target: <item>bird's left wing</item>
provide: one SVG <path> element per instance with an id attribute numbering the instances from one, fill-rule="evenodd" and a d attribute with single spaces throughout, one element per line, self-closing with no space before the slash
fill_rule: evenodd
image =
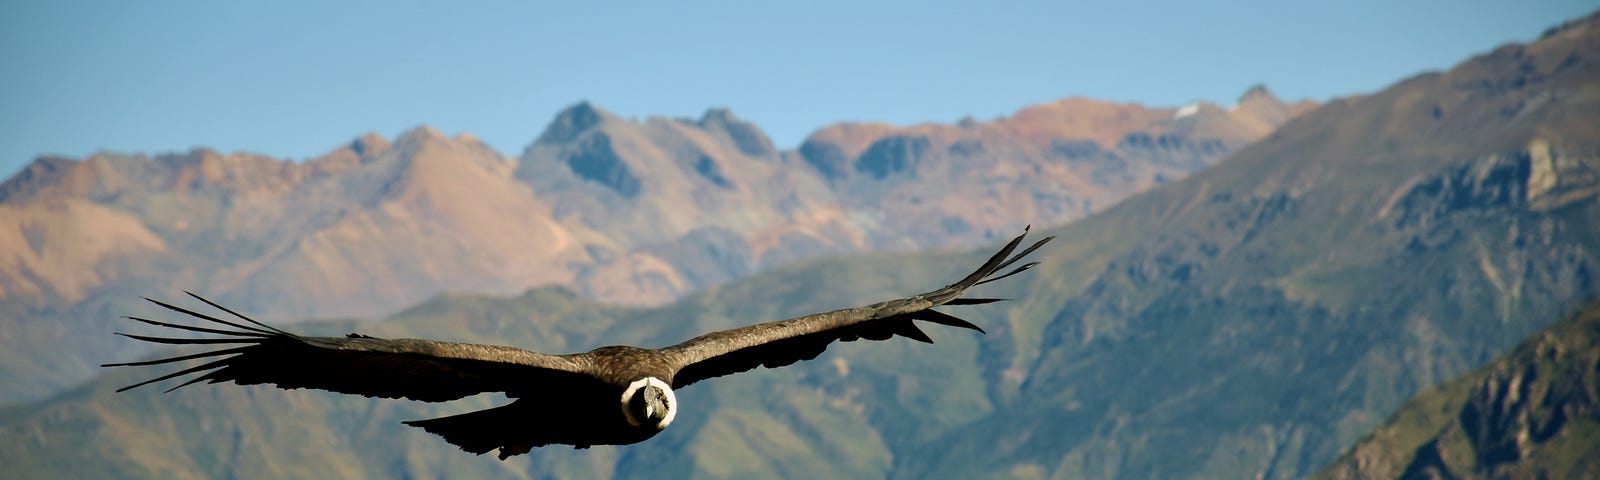
<path id="1" fill-rule="evenodd" d="M 185 345 L 235 345 L 231 347 L 162 359 L 102 365 L 108 367 L 156 365 L 205 358 L 211 361 L 122 388 L 118 392 L 159 381 L 205 371 L 168 391 L 202 381 L 211 383 L 270 384 L 286 389 L 311 388 L 366 396 L 440 402 L 486 392 L 505 392 L 516 396 L 598 382 L 585 373 L 583 357 L 547 355 L 512 347 L 407 339 L 384 339 L 355 334 L 344 337 L 312 337 L 296 335 L 256 321 L 191 293 L 196 298 L 245 322 L 231 321 L 155 300 L 150 301 L 168 309 L 228 328 L 216 328 L 177 324 L 136 317 L 126 318 L 155 326 L 210 334 L 200 338 L 175 338 L 117 333 L 124 336 L 153 343 Z"/>
<path id="2" fill-rule="evenodd" d="M 988 303 L 998 300 L 959 298 L 971 286 L 1001 279 L 1031 268 L 1038 263 L 1028 263 L 1002 275 L 995 274 L 1025 257 L 1053 238 L 1048 237 L 1012 256 L 1026 235 L 1026 231 L 1006 245 L 979 268 L 960 281 L 934 291 L 866 306 L 839 310 L 705 334 L 662 350 L 680 369 L 673 377 L 673 387 L 678 388 L 709 378 L 742 372 L 761 366 L 774 368 L 817 357 L 834 341 L 850 341 L 858 339 L 885 340 L 897 335 L 928 343 L 933 341 L 912 322 L 918 320 L 981 331 L 977 325 L 930 308 L 942 305 L 966 305 Z"/>

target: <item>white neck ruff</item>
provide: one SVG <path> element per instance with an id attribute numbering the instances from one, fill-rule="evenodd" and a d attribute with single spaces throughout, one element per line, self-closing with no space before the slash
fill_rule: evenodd
<path id="1" fill-rule="evenodd" d="M 654 377 L 647 377 L 630 383 L 621 396 L 621 408 L 628 423 L 633 426 L 642 426 L 641 420 L 635 417 L 628 407 L 628 400 L 643 387 L 650 386 L 657 387 L 665 393 L 665 399 L 666 415 L 656 428 L 664 429 L 674 420 L 676 413 L 676 399 L 673 390 L 663 381 Z"/>

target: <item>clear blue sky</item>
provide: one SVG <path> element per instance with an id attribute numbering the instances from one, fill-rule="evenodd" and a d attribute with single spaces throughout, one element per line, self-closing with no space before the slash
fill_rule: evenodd
<path id="1" fill-rule="evenodd" d="M 955 6 L 924 1 L 722 2 L 452 2 L 34 1 L 0 0 L 0 177 L 7 177 L 42 152 L 81 156 L 100 150 L 167 152 L 203 146 L 299 159 L 314 157 L 370 130 L 391 137 L 418 124 L 476 135 L 506 154 L 517 155 L 561 108 L 585 99 L 620 115 L 696 117 L 708 107 L 727 107 L 766 130 L 781 148 L 792 148 L 816 127 L 838 121 L 953 122 L 967 113 L 986 120 L 1024 106 L 1075 95 L 1172 107 L 1200 99 L 1230 105 L 1248 86 L 1263 81 L 1282 97 L 1319 99 L 1370 92 L 1424 70 L 1441 69 L 1508 41 L 1530 41 L 1546 28 L 1595 9 L 1591 0 L 1451 1 L 1147 1 L 966 2 Z"/>

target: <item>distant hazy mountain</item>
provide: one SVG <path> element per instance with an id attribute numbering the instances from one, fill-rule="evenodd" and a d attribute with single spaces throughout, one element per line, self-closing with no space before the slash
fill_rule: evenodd
<path id="1" fill-rule="evenodd" d="M 989 334 L 932 330 L 937 343 L 840 344 L 816 361 L 722 378 L 678 393 L 684 408 L 673 427 L 644 445 L 590 450 L 544 449 L 524 461 L 501 462 L 460 453 L 396 421 L 475 408 L 500 398 L 453 407 L 358 399 L 316 392 L 201 385 L 163 396 L 151 389 L 111 394 L 136 376 L 119 370 L 44 403 L 0 411 L 0 466 L 25 477 L 111 474 L 139 477 L 427 477 L 735 477 L 1300 478 L 1326 466 L 1420 390 L 1480 367 L 1600 292 L 1600 150 L 1600 16 L 1555 29 L 1534 44 L 1505 46 L 1443 72 L 1416 76 L 1370 96 L 1340 100 L 1298 117 L 1213 168 L 1129 199 L 1091 217 L 1057 228 L 1037 270 L 991 286 L 980 295 L 1016 298 L 1015 302 L 962 309 Z M 380 336 L 418 336 L 511 344 L 552 352 L 577 351 L 615 342 L 663 346 L 704 331 L 867 302 L 938 286 L 980 259 L 977 255 L 880 254 L 803 262 L 703 291 L 670 306 L 648 309 L 601 306 L 561 290 L 536 290 L 516 298 L 445 296 L 379 323 L 296 324 L 325 335 L 357 330 Z M 1460 449 L 1446 444 L 1444 465 L 1457 472 Z"/>
<path id="2" fill-rule="evenodd" d="M 1081 98 L 1068 99 L 1023 109 L 1010 117 L 982 123 L 968 118 L 955 125 L 924 125 L 902 128 L 878 124 L 841 124 L 817 131 L 794 154 L 817 169 L 838 192 L 845 208 L 881 225 L 890 245 L 928 247 L 925 239 L 950 238 L 996 241 L 1017 217 L 1062 220 L 1084 215 L 1120 201 L 1128 193 L 1175 180 L 1205 167 L 1263 135 L 1290 118 L 1314 107 L 1310 102 L 1284 103 L 1259 85 L 1251 89 L 1234 107 L 1226 110 L 1210 104 L 1195 104 L 1176 109 L 1153 109 Z"/>
<path id="3" fill-rule="evenodd" d="M 598 234 L 552 221 L 549 206 L 511 176 L 514 165 L 472 138 L 446 138 L 426 127 L 407 132 L 392 144 L 372 135 L 312 161 L 295 163 L 242 154 L 222 155 L 207 150 L 153 157 L 104 154 L 81 161 L 46 159 L 34 164 L 0 188 L 0 245 L 12 261 L 0 264 L 0 329 L 6 402 L 39 396 L 78 382 L 108 356 L 132 353 L 125 344 L 85 333 L 104 331 L 141 296 L 163 296 L 187 289 L 211 294 L 280 319 L 317 315 L 353 315 L 392 310 L 444 290 L 518 292 L 530 285 L 571 282 L 570 264 L 591 262 L 585 245 L 606 242 Z"/>
<path id="4" fill-rule="evenodd" d="M 821 128 L 794 152 L 779 152 L 759 129 L 724 110 L 711 110 L 697 120 L 654 117 L 642 122 L 627 121 L 586 103 L 567 108 L 521 156 L 517 176 L 553 206 L 556 219 L 600 232 L 622 249 L 599 248 L 591 253 L 612 261 L 579 270 L 578 289 L 598 299 L 634 303 L 657 303 L 767 267 L 829 254 L 976 245 L 1005 238 L 1021 223 L 1055 224 L 1075 219 L 1151 186 L 1186 176 L 1265 134 L 1315 104 L 1282 102 L 1262 87 L 1254 87 L 1230 110 L 1203 103 L 1175 110 L 1074 99 L 1022 109 L 1013 116 L 983 123 L 968 119 L 956 125 L 931 124 L 905 128 L 879 124 L 842 124 Z"/>
<path id="5" fill-rule="evenodd" d="M 1515 350 L 1481 369 L 1422 392 L 1406 402 L 1397 413 L 1346 453 L 1318 478 L 1336 479 L 1523 478 L 1600 478 L 1600 456 L 1594 455 L 1600 445 L 1600 334 L 1600 302 L 1520 344 Z"/>
<path id="6" fill-rule="evenodd" d="M 465 134 L 450 138 L 428 127 L 414 128 L 393 141 L 369 134 L 318 158 L 300 162 L 205 150 L 156 156 L 106 153 L 83 159 L 41 158 L 0 186 L 0 323 L 0 379 L 12 386 L 0 391 L 0 404 L 41 398 L 86 378 L 93 364 L 144 350 L 105 336 L 107 322 L 138 306 L 138 298 L 192 290 L 284 321 L 315 317 L 370 317 L 389 314 L 443 292 L 517 293 L 539 285 L 564 285 L 603 302 L 654 305 L 776 265 L 832 254 L 889 249 L 972 246 L 1013 233 L 1020 225 L 1063 223 L 1161 181 L 1180 177 L 1257 138 L 1309 103 L 1287 104 L 1256 88 L 1229 112 L 1207 104 L 1178 111 L 1077 100 L 1032 109 L 986 124 L 873 129 L 919 146 L 884 160 L 885 147 L 842 153 L 843 161 L 866 166 L 879 160 L 918 166 L 902 173 L 835 177 L 817 169 L 804 153 L 778 151 L 758 128 L 723 110 L 711 110 L 698 120 L 656 118 L 634 123 L 582 102 L 562 112 L 519 158 L 506 157 Z M 845 127 L 826 127 L 802 151 L 829 144 Z M 871 144 L 895 142 L 862 133 L 852 138 Z"/>
<path id="7" fill-rule="evenodd" d="M 589 261 L 583 244 L 602 241 L 591 233 L 553 223 L 549 207 L 510 176 L 515 165 L 470 137 L 447 138 L 423 126 L 390 143 L 373 134 L 304 164 L 243 154 L 223 155 L 207 150 L 155 157 L 103 154 L 81 161 L 46 159 L 35 163 L 0 189 L 0 204 L 16 218 L 3 241 L 16 243 L 21 260 L 3 272 L 5 301 L 47 310 L 95 299 L 104 291 L 135 286 L 152 294 L 188 287 L 252 306 L 272 306 L 278 316 L 347 315 L 399 309 L 404 301 L 448 289 L 517 292 L 531 284 L 570 282 L 568 263 Z"/>

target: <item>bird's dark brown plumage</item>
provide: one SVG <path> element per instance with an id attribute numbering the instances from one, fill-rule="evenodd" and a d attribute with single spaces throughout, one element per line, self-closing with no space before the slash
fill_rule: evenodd
<path id="1" fill-rule="evenodd" d="M 212 335 L 204 338 L 178 338 L 120 334 L 143 341 L 166 344 L 237 345 L 217 350 L 146 361 L 107 364 L 103 366 L 142 366 L 206 359 L 205 363 L 125 387 L 121 391 L 167 379 L 199 373 L 173 389 L 199 382 L 274 385 L 284 389 L 311 388 L 366 396 L 440 402 L 488 392 L 503 392 L 517 400 L 505 406 L 448 417 L 406 423 L 439 435 L 468 452 L 483 453 L 499 448 L 501 459 L 547 444 L 568 444 L 581 448 L 598 444 L 630 444 L 648 439 L 671 422 L 676 400 L 670 391 L 710 378 L 746 371 L 761 366 L 774 368 L 817 357 L 834 341 L 885 340 L 897 335 L 932 344 L 932 339 L 913 322 L 920 321 L 981 331 L 975 324 L 931 309 L 941 305 L 977 305 L 998 300 L 959 298 L 966 289 L 1025 271 L 1037 263 L 1026 263 L 1004 274 L 999 274 L 1052 239 L 1046 238 L 1017 253 L 1026 233 L 1013 239 L 976 270 L 956 283 L 927 293 L 873 304 L 704 334 L 661 350 L 613 345 L 578 354 L 550 355 L 510 347 L 411 339 L 384 339 L 356 334 L 340 337 L 305 337 L 277 329 L 190 293 L 195 298 L 237 319 L 232 321 L 152 299 L 157 305 L 219 326 L 213 327 L 176 324 L 135 317 L 127 318 L 155 326 Z M 625 412 L 634 397 L 633 411 L 654 413 L 656 424 L 646 425 Z M 642 388 L 656 388 L 651 395 L 632 394 Z M 645 397 L 654 400 L 648 407 L 637 402 Z"/>

